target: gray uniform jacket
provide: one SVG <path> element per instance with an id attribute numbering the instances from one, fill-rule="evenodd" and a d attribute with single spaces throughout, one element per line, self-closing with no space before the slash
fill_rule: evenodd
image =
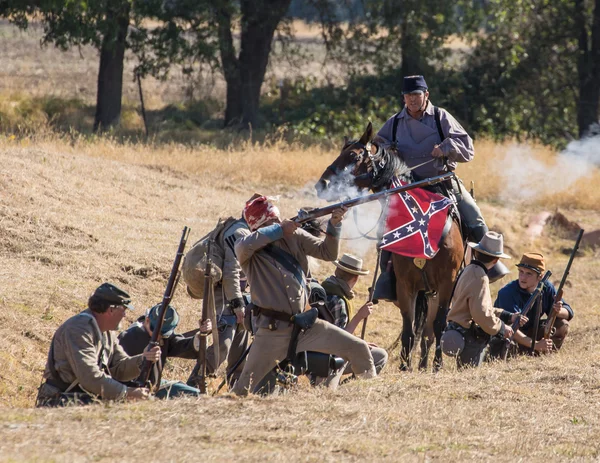
<path id="1" fill-rule="evenodd" d="M 115 400 L 124 398 L 128 388 L 118 381 L 129 381 L 135 379 L 140 373 L 143 358 L 141 354 L 132 357 L 128 356 L 118 342 L 117 333 L 109 331 L 101 334 L 97 323 L 90 310 L 86 310 L 70 318 L 61 325 L 56 332 L 53 339 L 53 347 L 49 354 L 44 374 L 44 379 L 56 379 L 71 385 L 76 379 L 80 387 L 86 391 L 108 400 Z M 53 378 L 48 362 L 54 362 L 54 368 L 61 378 Z M 109 375 L 99 364 L 105 365 L 110 373 Z"/>
<path id="2" fill-rule="evenodd" d="M 440 107 L 440 124 L 446 140 L 441 141 L 435 120 L 433 104 L 429 101 L 421 119 L 417 120 L 410 116 L 405 108 L 399 113 L 388 119 L 373 141 L 386 149 L 392 148 L 392 132 L 394 119 L 398 117 L 398 123 L 396 135 L 396 145 L 399 155 L 408 167 L 413 167 L 432 159 L 431 153 L 435 146 L 440 143 L 440 148 L 448 159 L 448 167 L 451 171 L 455 170 L 458 162 L 467 162 L 472 160 L 474 156 L 474 148 L 472 139 L 460 124 L 449 112 Z M 433 177 L 446 171 L 442 158 L 438 158 L 434 161 L 412 171 L 420 178 Z"/>
<path id="3" fill-rule="evenodd" d="M 305 277 L 308 270 L 308 256 L 328 261 L 334 261 L 338 257 L 340 245 L 339 238 L 341 231 L 341 223 L 334 227 L 329 221 L 325 240 L 321 240 L 298 228 L 293 235 L 284 237 L 282 227 L 278 224 L 268 226 L 246 235 L 236 243 L 235 250 L 242 268 L 247 276 L 250 286 L 252 302 L 260 307 L 283 312 L 292 315 L 302 312 L 306 307 L 308 300 Z M 260 250 L 270 243 L 282 249 L 295 257 L 304 273 L 303 285 L 299 283 L 292 273 L 271 257 Z"/>

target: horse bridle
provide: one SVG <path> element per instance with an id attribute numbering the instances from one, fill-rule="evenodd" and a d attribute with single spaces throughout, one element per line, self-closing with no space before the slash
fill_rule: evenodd
<path id="1" fill-rule="evenodd" d="M 382 156 L 383 150 L 378 148 L 377 152 L 375 154 L 371 154 L 371 141 L 366 144 L 357 141 L 350 144 L 347 146 L 352 146 L 352 151 L 356 153 L 358 158 L 348 165 L 341 169 L 334 167 L 333 164 L 329 165 L 325 170 L 325 172 L 330 172 L 332 176 L 336 176 L 343 172 L 347 172 L 352 166 L 352 173 L 356 181 L 357 180 L 370 180 L 371 182 L 379 176 L 381 170 L 385 165 L 385 161 Z M 367 172 L 359 175 L 355 175 L 355 171 L 358 166 L 362 164 L 365 160 L 368 161 L 367 168 Z M 358 148 L 359 152 L 356 152 L 356 148 Z"/>

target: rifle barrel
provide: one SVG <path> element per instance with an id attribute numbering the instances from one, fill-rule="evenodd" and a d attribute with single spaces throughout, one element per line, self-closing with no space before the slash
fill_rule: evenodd
<path id="1" fill-rule="evenodd" d="M 152 336 L 150 341 L 150 345 L 154 346 L 158 345 L 158 338 L 161 332 L 167 310 L 173 297 L 179 278 L 179 270 L 190 230 L 186 225 L 183 230 L 176 255 L 162 300 L 157 323 L 153 331 Z M 149 360 L 144 360 L 139 377 L 137 382 L 143 387 L 147 386 L 149 379 L 152 364 Z"/>
<path id="2" fill-rule="evenodd" d="M 448 180 L 456 175 L 452 172 L 433 177 L 398 187 L 350 199 L 320 208 L 313 209 L 309 211 L 301 209 L 296 217 L 291 219 L 297 222 L 302 223 L 331 214 L 335 210 L 341 207 L 352 207 L 374 201 L 380 198 L 388 196 L 396 193 L 400 193 L 414 189 L 432 185 Z"/>
<path id="3" fill-rule="evenodd" d="M 553 306 L 555 303 L 563 299 L 563 289 L 570 271 L 573 262 L 579 247 L 582 238 L 584 233 L 584 229 L 580 229 L 577 237 L 576 242 L 570 256 L 569 260 L 562 277 L 553 302 Z M 544 339 L 549 339 L 551 335 L 552 329 L 556 321 L 557 315 L 554 311 L 550 311 L 551 314 L 548 318 L 544 331 Z"/>

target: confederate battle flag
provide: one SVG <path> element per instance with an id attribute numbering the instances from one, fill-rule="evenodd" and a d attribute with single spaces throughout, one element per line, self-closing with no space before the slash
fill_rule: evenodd
<path id="1" fill-rule="evenodd" d="M 438 251 L 442 233 L 452 202 L 443 196 L 420 188 L 416 188 L 405 192 L 394 194 L 390 198 L 384 233 L 380 244 L 382 249 L 408 257 L 430 259 L 434 257 Z M 406 184 L 394 178 L 390 188 L 394 188 Z"/>

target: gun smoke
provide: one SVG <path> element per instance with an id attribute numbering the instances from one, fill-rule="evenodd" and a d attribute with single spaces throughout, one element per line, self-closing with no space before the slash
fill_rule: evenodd
<path id="1" fill-rule="evenodd" d="M 503 188 L 500 194 L 501 199 L 509 202 L 533 200 L 545 195 L 558 193 L 566 191 L 578 181 L 591 174 L 596 168 L 600 167 L 600 136 L 592 136 L 573 141 L 549 163 L 535 157 L 530 147 L 526 145 L 514 145 L 509 148 L 504 158 L 500 159 L 496 171 L 501 174 Z"/>

